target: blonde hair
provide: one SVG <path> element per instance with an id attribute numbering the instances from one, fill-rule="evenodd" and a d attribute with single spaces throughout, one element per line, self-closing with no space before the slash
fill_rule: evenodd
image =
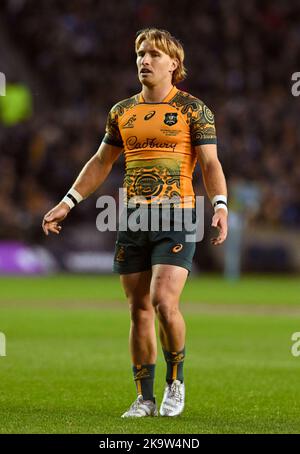
<path id="1" fill-rule="evenodd" d="M 186 69 L 183 63 L 184 61 L 184 51 L 183 47 L 179 41 L 168 32 L 169 31 L 153 28 L 147 28 L 137 32 L 137 36 L 135 42 L 135 51 L 137 52 L 140 46 L 144 40 L 148 41 L 158 49 L 165 53 L 172 58 L 177 59 L 178 63 L 178 67 L 174 71 L 172 75 L 172 83 L 176 84 L 180 82 L 185 79 L 186 75 Z"/>

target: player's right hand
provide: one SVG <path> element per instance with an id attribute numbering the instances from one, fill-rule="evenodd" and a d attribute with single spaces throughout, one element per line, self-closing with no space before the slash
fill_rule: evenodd
<path id="1" fill-rule="evenodd" d="M 70 210 L 70 208 L 65 202 L 61 202 L 57 205 L 47 213 L 46 214 L 43 219 L 42 226 L 44 232 L 47 236 L 50 232 L 57 234 L 59 234 L 62 228 L 59 224 L 59 223 L 65 219 L 68 214 Z"/>

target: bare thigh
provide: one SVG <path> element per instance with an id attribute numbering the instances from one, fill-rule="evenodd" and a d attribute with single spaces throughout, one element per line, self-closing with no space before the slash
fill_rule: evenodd
<path id="1" fill-rule="evenodd" d="M 171 304 L 175 306 L 178 306 L 181 293 L 184 287 L 188 275 L 188 271 L 184 268 L 175 265 L 157 264 L 152 267 L 152 276 L 150 290 L 150 296 L 151 302 L 154 307 L 160 304 Z"/>
<path id="2" fill-rule="evenodd" d="M 147 310 L 151 310 L 152 308 L 150 297 L 150 286 L 152 273 L 150 269 L 149 271 L 140 272 L 136 273 L 124 274 L 120 276 L 120 279 L 127 298 L 130 306 L 131 304 L 136 308 Z"/>

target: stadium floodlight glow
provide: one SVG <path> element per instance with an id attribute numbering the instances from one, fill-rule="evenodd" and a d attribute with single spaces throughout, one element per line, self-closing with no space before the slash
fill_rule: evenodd
<path id="1" fill-rule="evenodd" d="M 6 338 L 4 333 L 0 332 L 0 357 L 2 356 L 6 356 Z"/>
<path id="2" fill-rule="evenodd" d="M 6 94 L 6 78 L 4 73 L 0 72 L 0 96 L 5 96 Z"/>

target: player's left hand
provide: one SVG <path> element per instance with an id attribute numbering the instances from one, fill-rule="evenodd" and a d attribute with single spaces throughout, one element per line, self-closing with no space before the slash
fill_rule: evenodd
<path id="1" fill-rule="evenodd" d="M 214 245 L 218 245 L 222 244 L 225 240 L 227 236 L 228 227 L 228 223 L 227 221 L 228 215 L 226 211 L 221 208 L 217 210 L 212 219 L 212 227 L 216 227 L 219 231 L 218 236 L 211 239 L 211 243 Z"/>

